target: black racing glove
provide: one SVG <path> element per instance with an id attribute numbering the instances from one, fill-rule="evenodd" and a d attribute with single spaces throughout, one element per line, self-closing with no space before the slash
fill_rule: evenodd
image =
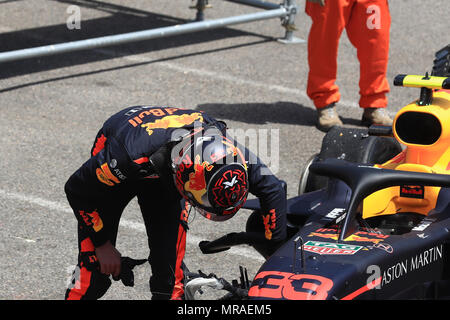
<path id="1" fill-rule="evenodd" d="M 134 275 L 133 271 L 132 271 L 135 266 L 140 265 L 148 261 L 147 259 L 140 259 L 138 260 L 127 257 L 121 257 L 121 271 L 118 277 L 117 278 L 113 277 L 113 281 L 114 279 L 116 281 L 121 280 L 124 285 L 127 286 L 133 287 L 134 285 Z"/>
<path id="2" fill-rule="evenodd" d="M 135 266 L 140 265 L 148 261 L 147 259 L 135 259 L 128 257 L 121 257 L 121 271 L 118 277 L 113 277 L 113 280 L 117 281 L 121 280 L 124 285 L 132 287 L 134 286 L 134 275 L 133 270 Z M 99 263 L 96 257 L 94 252 L 83 252 L 81 256 L 82 261 L 84 266 L 90 271 L 99 271 L 100 267 Z"/>

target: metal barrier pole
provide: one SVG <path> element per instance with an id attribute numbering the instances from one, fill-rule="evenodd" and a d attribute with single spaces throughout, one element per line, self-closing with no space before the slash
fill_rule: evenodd
<path id="1" fill-rule="evenodd" d="M 295 26 L 295 17 L 297 13 L 297 7 L 294 0 L 283 0 L 283 4 L 277 4 L 269 2 L 262 0 L 224 0 L 226 1 L 258 8 L 263 9 L 269 10 L 278 8 L 283 7 L 287 9 L 288 13 L 282 20 L 282 25 L 286 30 L 284 39 L 279 39 L 278 41 L 285 44 L 303 43 L 307 41 L 293 36 L 293 31 L 297 30 Z"/>
<path id="2" fill-rule="evenodd" d="M 260 8 L 269 9 L 266 11 L 206 21 L 199 21 L 183 24 L 160 28 L 115 35 L 64 43 L 4 52 L 0 52 L 0 63 L 46 56 L 91 49 L 140 41 L 207 30 L 218 28 L 230 25 L 241 24 L 261 20 L 276 18 L 278 17 L 282 19 L 282 24 L 286 29 L 285 38 L 278 41 L 285 43 L 300 43 L 305 41 L 294 37 L 291 33 L 295 30 L 294 23 L 294 19 L 297 12 L 297 8 L 295 4 L 295 0 L 284 0 L 284 4 L 278 5 L 261 0 L 226 0 L 228 1 L 255 6 Z M 207 1 L 202 0 L 201 4 L 207 4 Z"/>
<path id="3" fill-rule="evenodd" d="M 190 6 L 190 9 L 195 9 L 197 10 L 196 17 L 195 21 L 203 21 L 204 19 L 204 12 L 206 8 L 210 8 L 211 6 L 210 4 L 209 6 L 208 0 L 197 0 L 197 4 L 194 6 Z"/>
<path id="4" fill-rule="evenodd" d="M 285 17 L 288 13 L 288 9 L 281 7 L 278 9 L 225 18 L 206 21 L 195 22 L 148 30 L 109 36 L 58 44 L 18 50 L 0 53 L 0 63 L 31 58 L 58 54 L 102 47 L 152 39 L 157 38 L 175 35 L 179 35 L 198 31 L 219 28 L 226 26 L 251 22 L 255 21 L 280 17 Z"/>
<path id="5" fill-rule="evenodd" d="M 297 7 L 295 3 L 295 0 L 284 0 L 283 4 L 282 6 L 286 8 L 289 13 L 289 14 L 284 17 L 282 21 L 282 25 L 286 30 L 285 35 L 286 36 L 282 39 L 277 40 L 282 43 L 289 44 L 302 43 L 307 42 L 304 40 L 293 36 L 293 31 L 297 30 L 295 26 L 295 17 L 297 13 Z"/>

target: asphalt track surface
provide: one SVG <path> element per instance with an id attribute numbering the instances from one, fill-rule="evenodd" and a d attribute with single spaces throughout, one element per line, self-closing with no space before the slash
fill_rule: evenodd
<path id="1" fill-rule="evenodd" d="M 305 92 L 308 67 L 306 44 L 283 45 L 275 40 L 285 35 L 278 18 L 253 23 L 125 45 L 22 61 L 0 64 L 0 268 L 0 299 L 39 300 L 61 300 L 77 257 L 76 223 L 65 197 L 63 187 L 66 180 L 87 158 L 97 130 L 108 116 L 127 106 L 146 104 L 176 106 L 199 109 L 227 122 L 230 128 L 256 132 L 278 147 L 278 159 L 269 157 L 269 164 L 277 176 L 288 182 L 288 197 L 296 196 L 300 170 L 309 157 L 318 151 L 324 134 L 315 128 L 315 111 Z M 0 4 L 0 51 L 6 51 L 189 22 L 195 15 L 189 0 L 166 1 L 162 0 L 147 1 L 3 0 Z M 398 73 L 422 74 L 430 70 L 435 51 L 448 44 L 448 1 L 390 0 L 392 20 L 390 58 L 388 75 L 391 80 Z M 203 255 L 196 244 L 203 239 L 211 240 L 228 232 L 242 231 L 249 212 L 245 210 L 228 222 L 212 223 L 200 216 L 191 215 L 185 263 L 193 270 L 199 269 L 232 279 L 238 277 L 239 265 L 247 267 L 250 276 L 254 276 L 263 260 L 257 253 L 244 246 L 214 255 Z M 338 108 L 346 126 L 358 126 L 362 111 L 358 107 L 358 90 L 359 68 L 355 51 L 344 32 L 340 45 L 338 79 L 342 97 Z M 119 232 L 118 248 L 124 255 L 139 258 L 148 256 L 146 236 L 137 204 L 133 201 L 126 209 Z M 136 283 L 132 289 L 115 282 L 103 299 L 149 299 L 148 280 L 151 270 L 147 264 L 135 269 Z M 234 16 L 260 10 L 219 0 L 211 0 L 213 8 L 206 11 L 206 19 Z M 393 115 L 403 105 L 419 97 L 417 89 L 391 87 L 388 110 Z M 304 1 L 299 1 L 295 36 L 306 40 L 311 20 L 304 14 Z M 81 9 L 81 30 L 67 30 L 68 5 L 79 5 Z"/>

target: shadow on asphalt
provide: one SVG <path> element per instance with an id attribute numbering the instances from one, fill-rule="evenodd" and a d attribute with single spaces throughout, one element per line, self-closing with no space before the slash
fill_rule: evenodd
<path id="1" fill-rule="evenodd" d="M 250 46 L 260 44 L 272 40 L 257 40 L 259 41 L 250 42 L 243 44 L 236 45 L 210 50 L 199 51 L 194 53 L 185 54 L 159 59 L 157 59 L 140 62 L 132 63 L 116 67 L 96 69 L 91 71 L 72 74 L 50 78 L 43 80 L 24 82 L 18 85 L 7 87 L 0 88 L 0 93 L 11 91 L 27 87 L 69 79 L 98 74 L 120 70 L 125 69 L 132 68 L 149 65 L 154 63 L 171 61 L 183 58 L 216 52 L 235 49 L 242 47 Z M 115 58 L 110 56 L 108 57 L 105 56 L 104 59 Z M 23 74 L 31 73 L 24 70 Z M 2 70 L 0 68 L 0 79 L 2 78 L 1 74 Z M 125 55 L 120 52 L 121 57 Z M 116 55 L 119 56 L 119 53 Z"/>
<path id="2" fill-rule="evenodd" d="M 213 103 L 199 104 L 196 109 L 203 111 L 217 119 L 225 121 L 229 120 L 251 124 L 262 125 L 270 123 L 275 123 L 308 126 L 316 126 L 317 118 L 317 114 L 315 108 L 296 103 L 284 101 L 280 101 L 275 103 L 245 103 L 233 104 Z M 362 127 L 360 118 L 351 118 L 340 116 L 344 126 L 357 127 Z"/>
<path id="3" fill-rule="evenodd" d="M 316 110 L 297 103 L 280 101 L 275 103 L 247 103 L 233 104 L 211 103 L 201 104 L 197 106 L 197 109 L 203 111 L 217 119 L 226 121 L 227 120 L 242 122 L 249 124 L 253 124 L 262 125 L 270 123 L 290 124 L 308 126 L 315 126 L 316 122 Z"/>

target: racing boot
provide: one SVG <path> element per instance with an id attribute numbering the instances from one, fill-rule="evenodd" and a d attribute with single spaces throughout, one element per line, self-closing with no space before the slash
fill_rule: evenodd
<path id="1" fill-rule="evenodd" d="M 385 108 L 365 108 L 362 117 L 361 124 L 365 126 L 369 126 L 373 124 L 376 124 L 388 126 L 392 126 L 393 122 L 393 121 L 389 116 Z"/>
<path id="2" fill-rule="evenodd" d="M 335 108 L 335 103 L 332 103 L 322 108 L 318 109 L 317 110 L 318 115 L 317 128 L 322 131 L 326 132 L 330 130 L 333 126 L 338 126 L 343 125 Z"/>

